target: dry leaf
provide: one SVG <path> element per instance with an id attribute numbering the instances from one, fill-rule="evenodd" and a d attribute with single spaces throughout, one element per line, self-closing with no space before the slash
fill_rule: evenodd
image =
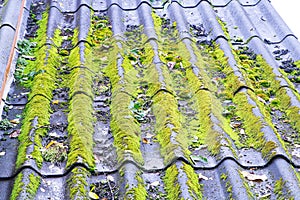
<path id="1" fill-rule="evenodd" d="M 12 131 L 9 136 L 11 138 L 17 138 L 18 137 L 20 133 L 20 129 L 19 129 Z"/>
<path id="2" fill-rule="evenodd" d="M 150 142 L 148 139 L 144 138 L 143 138 L 142 142 L 145 144 L 149 144 Z"/>
<path id="3" fill-rule="evenodd" d="M 55 141 L 51 140 L 53 141 L 50 141 L 46 147 L 46 149 L 50 148 L 51 146 L 57 144 L 59 142 Z"/>
<path id="4" fill-rule="evenodd" d="M 19 124 L 20 123 L 20 119 L 18 118 L 14 119 L 9 121 L 13 124 Z"/>
<path id="5" fill-rule="evenodd" d="M 0 156 L 4 156 L 6 153 L 7 152 L 0 152 Z"/>
<path id="6" fill-rule="evenodd" d="M 245 179 L 246 178 L 247 180 L 254 181 L 266 181 L 268 179 L 266 175 L 260 175 L 252 174 L 246 171 L 242 171 L 241 173 Z"/>
<path id="7" fill-rule="evenodd" d="M 95 200 L 98 200 L 99 198 L 99 196 L 95 193 L 90 191 L 89 193 L 89 197 Z"/>
<path id="8" fill-rule="evenodd" d="M 200 173 L 199 174 L 198 176 L 199 180 L 209 180 L 209 178 L 205 176 Z"/>
<path id="9" fill-rule="evenodd" d="M 58 105 L 59 104 L 59 100 L 53 100 L 52 103 L 54 105 Z"/>

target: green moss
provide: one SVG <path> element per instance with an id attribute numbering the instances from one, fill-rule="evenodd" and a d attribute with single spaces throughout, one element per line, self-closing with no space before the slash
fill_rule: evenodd
<path id="1" fill-rule="evenodd" d="M 34 199 L 35 197 L 35 195 L 39 187 L 41 180 L 41 179 L 38 175 L 30 174 L 29 177 L 29 183 L 26 187 L 26 191 L 29 196 L 28 195 L 28 199 Z"/>
<path id="2" fill-rule="evenodd" d="M 247 192 L 247 194 L 250 199 L 254 199 L 254 195 L 251 190 L 251 188 L 244 176 L 242 174 L 240 170 L 239 172 L 240 177 L 243 181 L 243 185 Z"/>
<path id="3" fill-rule="evenodd" d="M 222 173 L 220 177 L 223 181 L 226 181 L 228 177 L 229 176 L 224 173 Z"/>
<path id="4" fill-rule="evenodd" d="M 195 172 L 193 168 L 189 165 L 184 163 L 183 165 L 183 169 L 186 174 L 188 179 L 186 183 L 188 185 L 190 194 L 193 199 L 202 199 L 203 197 L 201 190 L 201 184 L 199 184 L 199 180 L 198 176 Z"/>
<path id="5" fill-rule="evenodd" d="M 225 186 L 226 186 L 227 191 L 229 194 L 229 198 L 230 200 L 233 199 L 233 195 L 232 190 L 233 187 L 229 181 L 227 181 Z"/>
<path id="6" fill-rule="evenodd" d="M 280 179 L 275 182 L 274 191 L 274 192 L 277 196 L 278 197 L 282 196 L 283 194 L 283 188 L 285 184 L 285 183 L 281 177 Z"/>
<path id="7" fill-rule="evenodd" d="M 82 168 L 76 168 L 72 170 L 72 172 L 70 178 L 67 180 L 68 188 L 70 188 L 70 199 L 83 199 L 88 200 L 88 190 L 89 192 L 87 180 L 90 175 L 90 174 L 86 169 Z"/>
<path id="8" fill-rule="evenodd" d="M 44 137 L 47 133 L 51 111 L 50 104 L 52 97 L 52 92 L 55 87 L 55 81 L 56 67 L 59 63 L 59 59 L 57 56 L 57 49 L 53 47 L 46 46 L 36 50 L 34 53 L 37 62 L 32 62 L 32 66 L 29 66 L 29 70 L 33 69 L 39 71 L 44 71 L 36 75 L 35 75 L 31 83 L 31 90 L 28 96 L 30 100 L 27 104 L 24 113 L 24 117 L 21 128 L 21 133 L 19 137 L 18 137 L 21 142 L 19 146 L 17 159 L 16 164 L 17 169 L 26 161 L 28 157 L 26 154 L 28 146 L 35 144 L 34 149 L 31 155 L 36 162 L 37 166 L 41 167 L 43 161 L 40 150 L 42 146 L 41 142 L 43 135 Z M 61 42 L 60 31 L 56 30 L 54 36 L 53 41 Z M 35 118 L 38 123 L 33 126 L 33 121 Z M 37 45 L 42 45 L 43 40 L 40 40 Z M 46 34 L 46 32 L 39 31 L 38 38 L 41 33 Z M 40 36 L 42 37 L 42 39 L 45 35 Z M 33 137 L 30 140 L 29 137 Z"/>
<path id="9" fill-rule="evenodd" d="M 147 191 L 144 185 L 144 182 L 141 176 L 141 173 L 137 172 L 135 177 L 138 182 L 138 185 L 136 187 L 132 188 L 126 192 L 125 200 L 126 199 L 131 199 L 142 200 L 146 200 L 147 198 Z M 126 189 L 128 189 L 129 185 L 126 185 Z"/>
<path id="10" fill-rule="evenodd" d="M 124 158 L 124 154 L 132 154 L 133 158 L 139 163 L 143 163 L 142 155 L 140 149 L 140 127 L 138 123 L 132 115 L 128 107 L 131 101 L 131 97 L 124 93 L 120 91 L 114 92 L 113 97 L 111 101 L 111 129 L 114 136 L 114 144 L 117 148 L 118 160 L 120 161 Z"/>
<path id="11" fill-rule="evenodd" d="M 287 199 L 289 200 L 293 200 L 294 198 L 295 197 L 291 197 L 290 192 L 291 191 L 288 191 L 284 193 L 284 192 L 286 189 L 286 181 L 285 181 L 281 178 L 275 182 L 274 188 L 274 192 L 276 195 L 276 199 L 281 200 Z"/>
<path id="12" fill-rule="evenodd" d="M 119 161 L 123 160 L 126 154 L 131 154 L 137 162 L 142 164 L 143 160 L 142 155 L 140 149 L 140 125 L 138 121 L 134 118 L 131 112 L 128 108 L 132 100 L 130 95 L 124 93 L 123 90 L 130 94 L 135 95 L 137 88 L 137 72 L 132 66 L 127 56 L 123 60 L 122 66 L 124 70 L 124 79 L 121 81 L 120 77 L 118 77 L 117 66 L 112 67 L 111 64 L 109 67 L 117 74 L 111 73 L 113 72 L 106 73 L 113 82 L 112 85 L 112 96 L 110 108 L 111 108 L 111 127 L 112 133 L 114 137 L 114 144 L 117 149 L 118 159 Z"/>
<path id="13" fill-rule="evenodd" d="M 92 114 L 93 110 L 92 100 L 88 95 L 79 93 L 79 94 L 74 95 L 69 104 L 69 109 L 70 111 L 68 117 L 69 126 L 68 127 L 68 132 L 71 137 L 70 144 L 70 152 L 68 156 L 67 166 L 69 166 L 76 162 L 80 159 L 82 159 L 82 162 L 87 163 L 92 169 L 94 165 L 93 152 L 92 153 L 93 144 L 93 140 L 92 136 L 94 132 L 93 124 L 94 118 Z M 82 88 L 78 84 L 85 84 L 84 88 L 88 88 L 90 90 L 85 90 L 88 92 L 92 90 L 90 82 L 84 82 L 88 80 L 84 77 L 85 73 L 80 70 L 82 72 L 78 72 L 78 78 L 74 78 L 75 81 L 70 86 L 71 90 L 70 91 L 71 93 L 76 91 L 72 89 L 77 87 L 79 87 L 77 91 L 85 91 L 80 89 Z M 73 73 L 77 73 L 73 69 Z M 79 82 L 81 78 L 83 82 Z M 73 80 L 71 78 L 71 83 Z"/>
<path id="14" fill-rule="evenodd" d="M 274 150 L 277 146 L 277 144 L 275 142 L 271 141 L 267 141 L 264 145 L 261 152 L 263 156 L 264 157 L 265 157 L 270 154 L 270 151 L 271 153 L 273 149 Z"/>
<path id="15" fill-rule="evenodd" d="M 153 112 L 156 118 L 156 122 L 155 127 L 156 137 L 161 146 L 161 152 L 165 159 L 164 158 L 165 163 L 168 163 L 175 157 L 174 150 L 179 147 L 171 142 L 171 138 L 172 132 L 179 134 L 181 129 L 180 117 L 178 109 L 178 104 L 174 96 L 168 93 L 164 92 L 159 92 L 153 99 Z"/>
<path id="16" fill-rule="evenodd" d="M 271 96 L 278 100 L 272 103 L 271 102 L 271 107 L 280 109 L 282 111 L 286 114 L 291 122 L 291 124 L 297 131 L 299 128 L 299 108 L 290 107 L 290 97 L 286 93 L 285 89 L 281 87 L 280 83 L 277 79 L 276 75 L 273 73 L 273 69 L 266 62 L 261 55 L 257 55 L 254 59 L 250 57 L 242 51 L 249 49 L 245 48 L 242 50 L 237 50 L 232 52 L 238 64 L 237 66 L 241 68 L 241 72 L 243 73 L 248 86 L 254 89 L 256 96 L 250 95 L 253 100 L 255 101 L 267 122 L 270 127 L 272 127 L 283 147 L 286 149 L 285 145 L 277 131 L 273 125 L 270 114 L 270 108 L 261 102 L 262 100 L 268 102 Z M 219 21 L 228 38 L 230 37 L 226 28 L 226 23 L 225 25 L 220 19 Z M 295 113 L 290 116 L 287 115 L 291 113 Z M 300 95 L 294 94 L 298 97 Z M 293 88 L 292 84 L 289 85 Z M 278 91 L 279 88 L 281 88 L 279 92 Z M 266 151 L 263 152 L 266 154 Z M 286 79 L 288 82 L 290 81 Z M 228 45 L 232 46 L 231 44 Z"/>
<path id="17" fill-rule="evenodd" d="M 10 200 L 14 200 L 18 199 L 19 196 L 22 191 L 24 186 L 23 177 L 23 173 L 19 173 L 16 178 L 14 182 L 13 188 L 12 191 L 10 198 Z"/>
<path id="18" fill-rule="evenodd" d="M 203 134 L 197 135 L 200 139 L 201 144 L 204 144 L 205 139 L 210 131 L 214 131 L 212 127 L 214 123 L 207 117 L 212 113 L 219 121 L 219 125 L 230 137 L 235 143 L 236 147 L 241 147 L 242 145 L 239 140 L 239 137 L 237 133 L 233 131 L 229 124 L 227 119 L 222 116 L 222 112 L 223 108 L 220 102 L 217 98 L 217 96 L 213 95 L 212 92 L 218 93 L 218 90 L 223 86 L 212 84 L 211 77 L 208 76 L 211 75 L 216 71 L 218 72 L 221 69 L 228 71 L 227 67 L 227 59 L 224 54 L 218 47 L 214 53 L 211 52 L 212 56 L 217 58 L 217 63 L 214 63 L 215 61 L 208 57 L 206 57 L 208 63 L 205 62 L 203 57 L 194 44 L 192 47 L 198 60 L 197 65 L 201 75 L 198 79 L 193 73 L 190 77 L 188 70 L 187 71 L 187 76 L 190 83 L 190 88 L 194 89 L 193 87 L 194 85 L 196 90 L 202 87 L 209 88 L 209 91 L 203 90 L 199 90 L 195 95 L 195 101 L 198 108 L 195 110 L 199 110 L 198 116 L 200 125 L 200 129 Z M 233 98 L 234 88 L 241 84 L 233 84 L 237 79 L 233 78 L 231 74 L 230 75 L 231 80 L 234 80 L 232 84 L 224 83 L 226 87 L 230 88 L 230 91 L 227 91 L 227 98 Z M 215 143 L 209 145 L 216 148 L 212 148 L 213 152 L 217 153 L 220 146 L 218 136 L 221 133 L 215 133 L 215 138 L 210 140 Z M 198 82 L 198 84 L 195 83 Z M 235 153 L 235 151 L 232 152 Z"/>
<path id="19" fill-rule="evenodd" d="M 255 116 L 253 112 L 254 105 L 249 104 L 247 95 L 244 93 L 239 93 L 237 94 L 236 94 L 233 100 L 233 101 L 236 105 L 236 113 L 241 119 L 244 125 L 245 133 L 246 133 L 248 137 L 246 139 L 246 146 L 251 147 L 257 149 L 262 149 L 264 144 L 265 144 L 264 133 L 260 130 L 262 130 L 262 123 L 259 117 Z"/>
<path id="20" fill-rule="evenodd" d="M 11 200 L 19 199 L 20 194 L 23 192 L 23 194 L 26 194 L 26 199 L 32 200 L 34 199 L 40 185 L 41 179 L 39 176 L 32 173 L 25 177 L 29 179 L 28 180 L 24 180 L 23 181 L 24 177 L 23 173 L 20 173 L 17 177 L 14 183 L 13 190 L 12 188 L 12 193 L 10 197 Z"/>
<path id="21" fill-rule="evenodd" d="M 166 173 L 163 179 L 164 180 L 165 190 L 167 194 L 167 199 L 170 200 L 177 200 L 181 199 L 180 196 L 181 192 L 179 182 L 178 184 L 177 179 L 178 173 L 179 173 L 177 168 L 176 165 L 171 165 L 166 171 Z"/>

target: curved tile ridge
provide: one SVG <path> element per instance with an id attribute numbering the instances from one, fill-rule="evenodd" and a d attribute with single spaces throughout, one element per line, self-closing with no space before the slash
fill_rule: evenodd
<path id="1" fill-rule="evenodd" d="M 256 34 L 251 36 L 244 41 L 246 42 L 235 42 L 233 39 L 232 44 L 235 45 L 239 45 L 248 44 L 253 38 L 257 38 L 259 39 L 266 44 L 270 45 L 279 44 L 289 37 L 294 37 L 295 39 L 299 39 L 292 33 L 288 33 L 290 34 L 287 34 L 282 38 L 281 39 L 272 41 L 264 38 Z M 143 5 L 141 4 L 145 4 L 142 6 L 148 6 L 153 8 L 155 7 L 151 6 L 148 2 L 143 1 L 134 9 L 123 9 L 119 4 L 113 3 L 105 10 L 97 10 L 93 9 L 90 5 L 84 4 L 82 4 L 73 12 L 74 11 L 62 12 L 56 5 L 50 7 L 55 8 L 59 10 L 60 12 L 65 13 L 75 13 L 83 7 L 86 7 L 95 12 L 103 12 L 107 11 L 114 5 L 118 6 L 118 7 L 124 11 L 129 11 L 137 9 Z M 225 40 L 229 41 L 229 39 L 224 35 L 226 34 L 219 34 L 212 38 L 212 41 L 216 41 L 221 38 L 225 39 Z M 88 43 L 88 41 L 84 40 L 79 40 L 77 43 L 72 49 L 78 46 L 81 42 L 85 42 Z M 211 3 L 206 0 L 201 0 L 201 1 L 197 3 L 197 4 L 194 8 L 200 5 L 200 3 L 205 1 L 206 2 L 210 4 Z M 148 41 L 152 39 L 158 39 L 156 38 L 148 38 L 147 42 Z M 121 37 L 123 36 L 117 35 L 114 36 L 117 37 Z M 189 37 L 188 36 L 184 38 L 181 39 L 186 39 Z M 185 32 L 181 34 L 183 34 L 187 35 Z M 171 1 L 174 2 L 179 3 L 176 1 Z M 190 37 L 191 41 L 193 41 Z"/>
<path id="2" fill-rule="evenodd" d="M 191 166 L 195 170 L 212 170 L 216 169 L 226 161 L 230 160 L 237 164 L 237 165 L 243 169 L 248 169 L 253 168 L 260 169 L 264 169 L 268 167 L 276 161 L 279 160 L 283 160 L 295 168 L 300 168 L 300 165 L 296 164 L 284 155 L 278 154 L 273 156 L 270 160 L 263 164 L 259 165 L 246 165 L 242 164 L 233 157 L 229 156 L 223 158 L 213 166 L 197 166 L 192 163 L 184 157 L 180 156 L 181 157 L 175 157 L 167 164 L 163 167 L 159 168 L 146 168 L 137 163 L 132 160 L 125 160 L 113 168 L 109 170 L 93 171 L 91 175 L 99 175 L 110 174 L 118 172 L 123 166 L 129 163 L 133 164 L 139 169 L 144 172 L 149 173 L 155 173 L 164 171 L 174 164 L 180 161 Z M 92 170 L 86 164 L 77 162 L 72 165 L 68 168 L 62 173 L 52 174 L 47 174 L 43 173 L 39 170 L 32 166 L 28 165 L 24 165 L 16 170 L 14 173 L 5 177 L 0 177 L 0 181 L 6 181 L 14 179 L 18 174 L 27 169 L 29 169 L 37 173 L 41 177 L 45 179 L 50 178 L 55 178 L 64 177 L 68 175 L 73 169 L 81 167 L 88 170 Z"/>
<path id="3" fill-rule="evenodd" d="M 156 6 L 152 5 L 150 2 L 146 1 L 142 1 L 134 7 L 130 8 L 126 8 L 122 7 L 123 6 L 118 3 L 114 3 L 116 2 L 109 4 L 110 5 L 103 9 L 96 9 L 92 8 L 92 6 L 85 3 L 80 4 L 75 10 L 69 10 L 63 11 L 62 9 L 55 5 L 50 7 L 56 7 L 60 12 L 68 14 L 72 13 L 76 13 L 81 7 L 87 7 L 94 11 L 95 12 L 104 12 L 108 11 L 111 7 L 116 6 L 120 8 L 121 10 L 126 11 L 132 11 L 136 10 L 144 4 L 146 4 L 152 8 L 153 9 L 164 9 L 174 3 L 178 4 L 181 7 L 185 9 L 188 8 L 195 8 L 200 4 L 203 2 L 206 2 L 210 4 L 211 6 L 216 7 L 225 7 L 227 6 L 232 2 L 236 0 L 231 0 L 225 3 L 221 4 L 214 3 L 209 0 L 201 0 L 196 3 L 193 5 L 189 5 L 187 6 L 182 4 L 180 1 L 176 0 L 171 0 L 173 1 L 165 1 L 162 5 Z M 241 1 L 238 1 L 241 6 L 248 7 L 253 7 L 259 4 L 259 3 L 264 0 L 259 0 L 256 2 L 251 4 L 247 3 L 241 3 Z"/>
<path id="4" fill-rule="evenodd" d="M 254 36 L 252 36 L 248 39 L 247 39 L 245 43 L 238 43 L 232 42 L 232 45 L 244 45 L 249 43 L 255 38 L 259 39 L 260 40 L 264 43 L 270 45 L 279 44 L 283 42 L 288 38 L 290 37 L 294 37 L 295 39 L 299 39 L 293 34 L 289 34 L 285 36 L 285 37 L 278 41 L 270 41 L 262 38 L 256 35 Z M 93 45 L 88 41 L 84 39 L 80 39 L 72 48 L 66 48 L 63 50 L 72 50 L 79 46 L 81 43 L 85 43 L 90 45 L 91 46 Z M 228 41 L 229 41 L 227 37 L 223 35 L 219 35 L 212 39 L 213 42 L 219 41 L 217 40 L 222 39 Z M 41 48 L 46 45 L 50 45 L 58 49 L 58 50 L 61 49 L 61 48 L 57 46 L 52 42 L 48 42 L 43 45 L 42 45 L 38 48 Z M 192 42 L 197 43 L 197 41 L 193 40 L 192 37 L 182 37 L 178 43 L 182 41 L 187 39 L 191 41 Z M 145 44 L 151 41 L 152 40 L 158 41 L 159 40 L 155 37 L 149 37 L 145 43 Z M 122 39 L 122 36 L 118 35 L 115 36 L 115 38 L 121 37 Z M 1 30 L 1 25 L 0 28 Z"/>
<path id="5" fill-rule="evenodd" d="M 264 43 L 268 45 L 274 45 L 279 44 L 281 43 L 289 37 L 295 37 L 293 38 L 298 39 L 297 36 L 293 35 L 295 34 L 290 33 L 290 34 L 285 35 L 283 38 L 277 41 L 271 41 L 267 39 L 262 39 L 260 36 L 256 35 L 250 37 L 246 40 L 247 41 L 243 43 L 242 41 L 242 43 L 233 41 L 232 43 L 231 41 L 232 45 L 245 45 L 249 43 L 249 41 L 250 43 L 252 39 L 257 38 L 263 42 Z"/>
<path id="6" fill-rule="evenodd" d="M 8 23 L 4 23 L 0 25 L 0 29 L 4 27 L 9 27 L 15 31 L 16 31 L 16 29 L 12 24 Z"/>

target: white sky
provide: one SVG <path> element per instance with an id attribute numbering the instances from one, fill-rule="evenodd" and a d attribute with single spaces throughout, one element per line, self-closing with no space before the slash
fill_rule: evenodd
<path id="1" fill-rule="evenodd" d="M 277 11 L 282 18 L 289 27 L 294 34 L 295 35 L 299 38 L 297 39 L 300 40 L 300 0 L 271 0 L 271 2 L 273 6 Z"/>

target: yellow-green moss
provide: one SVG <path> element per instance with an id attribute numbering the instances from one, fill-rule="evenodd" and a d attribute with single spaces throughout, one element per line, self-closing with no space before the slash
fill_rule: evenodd
<path id="1" fill-rule="evenodd" d="M 55 87 L 55 82 L 56 66 L 58 65 L 59 59 L 57 55 L 57 49 L 54 47 L 45 46 L 45 47 L 38 49 L 38 47 L 34 53 L 36 57 L 37 62 L 32 62 L 32 65 L 28 67 L 31 71 L 33 69 L 37 71 L 42 70 L 43 72 L 36 75 L 31 83 L 31 90 L 28 96 L 29 100 L 25 108 L 24 114 L 24 118 L 22 122 L 21 131 L 19 138 L 20 142 L 16 164 L 17 169 L 28 159 L 26 155 L 27 147 L 30 145 L 35 144 L 32 154 L 33 159 L 35 159 L 37 166 L 41 167 L 43 161 L 40 150 L 42 146 L 41 141 L 42 137 L 46 135 L 49 124 L 50 115 L 51 113 L 50 102 L 52 98 L 52 92 Z M 53 41 L 61 42 L 60 31 L 56 29 L 54 36 Z M 29 139 L 31 130 L 35 134 L 31 136 L 34 140 Z M 33 121 L 35 119 L 37 120 L 37 124 L 33 128 Z M 41 40 L 38 45 L 45 41 Z M 38 34 L 45 33 L 47 32 L 39 32 Z M 47 37 L 44 34 L 43 37 Z"/>
<path id="2" fill-rule="evenodd" d="M 276 195 L 276 199 L 280 200 L 284 200 L 286 199 L 290 200 L 294 200 L 294 197 L 291 197 L 290 192 L 291 191 L 286 191 L 286 193 L 284 193 L 284 191 L 286 188 L 286 181 L 285 181 L 281 178 L 275 182 L 274 188 L 274 192 Z"/>
<path id="3" fill-rule="evenodd" d="M 179 183 L 177 182 L 178 178 L 177 177 L 179 173 L 177 168 L 176 165 L 171 165 L 166 171 L 165 175 L 163 179 L 166 193 L 167 193 L 167 196 L 166 196 L 168 200 L 181 200 L 180 196 L 181 192 Z"/>
<path id="4" fill-rule="evenodd" d="M 190 165 L 183 163 L 183 169 L 187 176 L 187 180 L 186 184 L 188 185 L 190 194 L 193 199 L 197 199 L 199 200 L 203 198 L 203 196 L 201 190 L 201 184 L 199 184 L 199 180 L 198 176 L 195 172 L 194 170 Z"/>
<path id="5" fill-rule="evenodd" d="M 90 175 L 90 174 L 86 169 L 82 168 L 76 168 L 72 170 L 72 171 L 69 179 L 67 180 L 68 188 L 70 188 L 70 199 L 83 199 L 88 200 L 88 185 L 87 180 Z"/>
<path id="6" fill-rule="evenodd" d="M 241 171 L 238 171 L 239 173 L 240 178 L 243 180 L 243 185 L 247 192 L 247 194 L 250 199 L 254 199 L 254 195 L 251 190 L 251 188 L 244 176 L 242 175 Z"/>
<path id="7" fill-rule="evenodd" d="M 207 116 L 211 113 L 219 120 L 219 125 L 230 137 L 234 142 L 237 147 L 241 147 L 242 145 L 239 140 L 239 137 L 237 133 L 233 131 L 229 124 L 229 120 L 222 116 L 223 109 L 220 101 L 218 100 L 216 95 L 213 95 L 213 92 L 217 93 L 221 86 L 213 84 L 209 76 L 215 71 L 223 70 L 228 71 L 227 59 L 224 55 L 224 52 L 217 48 L 216 50 L 211 52 L 213 57 L 216 57 L 216 61 L 209 57 L 209 53 L 205 58 L 209 60 L 204 62 L 203 57 L 199 51 L 198 52 L 195 44 L 192 44 L 192 47 L 197 58 L 197 66 L 200 72 L 201 76 L 201 82 L 193 73 L 190 77 L 188 69 L 186 75 L 190 83 L 190 87 L 194 90 L 193 86 L 199 90 L 201 86 L 209 89 L 209 91 L 203 90 L 196 93 L 195 97 L 196 105 L 200 111 L 204 111 L 203 113 L 199 112 L 199 116 L 200 122 L 205 129 L 201 130 L 207 133 L 212 127 L 212 123 Z M 234 84 L 224 84 L 231 89 L 227 91 L 227 94 L 225 98 L 232 98 L 234 91 L 234 87 L 239 87 L 242 83 Z M 231 73 L 229 78 L 233 78 L 233 82 L 237 82 L 237 79 L 231 76 Z M 214 146 L 218 147 L 218 140 L 211 140 L 216 142 Z M 195 83 L 198 82 L 198 84 Z"/>
<path id="8" fill-rule="evenodd" d="M 32 173 L 25 177 L 28 177 L 28 180 L 23 180 L 24 176 L 23 173 L 20 173 L 17 177 L 14 183 L 13 189 L 11 194 L 10 199 L 13 200 L 19 199 L 19 196 L 22 191 L 23 191 L 24 194 L 26 194 L 26 199 L 32 200 L 34 199 L 40 184 L 41 180 L 41 179 L 39 176 Z"/>
<path id="9" fill-rule="evenodd" d="M 93 137 L 94 130 L 93 123 L 94 119 L 93 114 L 93 100 L 92 85 L 93 83 L 92 78 L 92 74 L 87 69 L 81 68 L 77 68 L 72 71 L 69 83 L 71 100 L 69 104 L 68 127 L 68 133 L 71 137 L 70 142 L 70 152 L 68 156 L 67 166 L 69 166 L 76 162 L 80 160 L 83 162 L 88 164 L 91 169 L 95 168 L 94 167 L 94 161 L 92 148 L 93 148 Z M 71 51 L 69 59 L 70 68 L 71 67 L 79 66 L 81 64 L 80 60 L 79 51 L 78 47 Z"/>
<path id="10" fill-rule="evenodd" d="M 153 112 L 156 118 L 156 122 L 155 127 L 156 137 L 161 146 L 161 152 L 164 157 L 165 164 L 167 163 L 175 157 L 174 152 L 175 149 L 179 147 L 171 142 L 171 136 L 173 131 L 174 132 L 180 135 L 181 125 L 179 116 L 178 105 L 177 101 L 174 96 L 166 92 L 159 92 L 153 99 Z"/>
<path id="11" fill-rule="evenodd" d="M 143 163 L 142 155 L 140 149 L 140 127 L 138 123 L 132 115 L 128 107 L 131 101 L 131 97 L 124 93 L 120 91 L 114 93 L 111 102 L 111 127 L 112 133 L 114 137 L 114 143 L 117 148 L 118 160 L 120 161 L 124 158 L 124 153 L 128 154 L 132 154 L 133 158 L 139 163 Z"/>
<path id="12" fill-rule="evenodd" d="M 19 173 L 16 178 L 14 182 L 13 188 L 12 191 L 10 198 L 10 200 L 14 200 L 18 199 L 19 196 L 22 191 L 24 186 L 23 177 L 23 173 Z"/>
<path id="13" fill-rule="evenodd" d="M 262 123 L 259 117 L 255 116 L 253 112 L 254 105 L 249 104 L 248 99 L 246 93 L 239 93 L 237 94 L 236 94 L 233 100 L 233 101 L 237 107 L 236 108 L 236 115 L 240 117 L 242 121 L 244 126 L 243 126 L 248 137 L 246 137 L 246 146 L 251 147 L 257 149 L 261 149 L 265 143 L 264 134 L 261 130 L 262 130 Z"/>
<path id="14" fill-rule="evenodd" d="M 236 60 L 238 66 L 243 74 L 248 86 L 254 89 L 254 93 L 257 95 L 256 97 L 250 94 L 251 98 L 255 101 L 269 126 L 271 127 L 276 134 L 284 149 L 286 150 L 285 145 L 277 131 L 273 125 L 270 114 L 270 108 L 264 104 L 263 104 L 261 99 L 268 102 L 271 95 L 275 96 L 278 100 L 275 106 L 281 110 L 286 113 L 286 114 L 291 121 L 292 126 L 296 124 L 299 126 L 293 126 L 297 131 L 300 124 L 299 122 L 300 118 L 299 112 L 299 108 L 295 107 L 290 107 L 290 97 L 286 93 L 285 89 L 280 89 L 280 93 L 278 90 L 281 86 L 276 76 L 273 72 L 273 70 L 266 62 L 261 55 L 257 55 L 255 59 L 250 58 L 250 57 L 239 50 L 231 50 Z M 230 39 L 226 25 L 219 18 L 219 22 L 227 36 L 228 39 Z M 267 150 L 272 151 L 270 150 L 276 147 L 273 145 L 266 145 L 264 142 L 264 155 L 268 154 Z M 293 113 L 290 117 L 287 115 Z M 295 95 L 299 97 L 297 93 Z M 230 43 L 228 44 L 232 47 Z M 274 104 L 271 104 L 272 107 Z M 272 146 L 272 148 L 269 147 Z"/>
<path id="15" fill-rule="evenodd" d="M 28 199 L 34 199 L 35 197 L 35 195 L 39 187 L 41 181 L 41 177 L 39 175 L 31 174 L 29 176 L 29 182 L 27 186 L 26 187 L 26 192 L 29 196 L 28 195 Z"/>
<path id="16" fill-rule="evenodd" d="M 126 192 L 125 199 L 131 199 L 142 200 L 146 200 L 147 198 L 147 191 L 145 187 L 144 182 L 141 176 L 141 173 L 139 172 L 137 172 L 135 177 L 138 183 L 137 186 L 132 188 Z"/>

